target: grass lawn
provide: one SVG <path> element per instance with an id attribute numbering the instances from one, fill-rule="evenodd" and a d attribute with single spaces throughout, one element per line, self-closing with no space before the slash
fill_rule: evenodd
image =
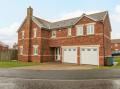
<path id="1" fill-rule="evenodd" d="M 117 62 L 117 65 L 111 66 L 104 66 L 98 68 L 100 69 L 111 69 L 120 68 L 120 57 L 114 57 L 114 62 Z"/>
<path id="2" fill-rule="evenodd" d="M 40 63 L 35 63 L 29 62 L 25 62 L 13 61 L 0 61 L 0 68 L 7 68 L 18 67 L 31 66 L 40 65 Z"/>

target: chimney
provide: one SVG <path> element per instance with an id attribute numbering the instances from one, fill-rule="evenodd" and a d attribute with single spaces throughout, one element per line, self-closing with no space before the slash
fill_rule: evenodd
<path id="1" fill-rule="evenodd" d="M 27 7 L 27 17 L 32 17 L 33 15 L 33 7 L 32 9 L 30 5 L 28 9 Z"/>

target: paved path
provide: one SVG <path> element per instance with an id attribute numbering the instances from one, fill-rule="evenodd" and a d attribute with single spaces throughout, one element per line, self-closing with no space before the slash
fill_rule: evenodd
<path id="1" fill-rule="evenodd" d="M 19 70 L 15 69 L 17 70 L 9 69 L 1 69 L 0 72 L 0 77 L 16 78 L 32 79 L 47 79 L 62 80 L 77 80 L 92 79 L 116 79 L 120 78 L 120 69 L 104 70 L 40 70 L 42 71 L 36 70 Z"/>
<path id="2" fill-rule="evenodd" d="M 43 63 L 43 64 L 35 66 L 28 66 L 13 68 L 14 69 L 21 69 L 34 70 L 84 70 L 93 69 L 97 68 L 97 66 L 87 65 L 80 65 L 72 64 L 68 64 L 64 63 L 66 64 L 56 63 Z"/>

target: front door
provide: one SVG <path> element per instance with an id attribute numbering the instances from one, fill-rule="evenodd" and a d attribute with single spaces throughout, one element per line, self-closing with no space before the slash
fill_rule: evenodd
<path id="1" fill-rule="evenodd" d="M 60 61 L 60 48 L 56 48 L 56 61 Z"/>

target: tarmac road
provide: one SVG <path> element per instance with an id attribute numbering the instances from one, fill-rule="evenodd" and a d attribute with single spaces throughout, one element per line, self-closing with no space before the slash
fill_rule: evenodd
<path id="1" fill-rule="evenodd" d="M 120 89 L 120 80 L 106 80 L 100 79 L 102 80 L 95 80 L 97 79 L 93 80 L 46 80 L 42 79 L 44 80 L 38 79 L 30 79 L 14 78 L 4 78 L 6 77 L 2 78 L 4 77 L 0 78 L 0 89 Z"/>
<path id="2" fill-rule="evenodd" d="M 69 71 L 64 70 L 58 71 L 44 71 L 26 70 L 19 70 L 5 69 L 1 69 L 0 72 L 0 89 L 120 89 L 120 79 L 119 81 L 120 75 L 120 71 L 119 69 L 109 70 L 83 70 L 79 71 L 75 70 L 73 71 L 69 70 Z"/>
<path id="3" fill-rule="evenodd" d="M 79 80 L 94 79 L 116 79 L 120 78 L 120 69 L 104 70 L 106 69 L 102 70 L 40 70 L 42 71 L 38 70 L 19 70 L 15 69 L 17 70 L 13 69 L 1 69 L 0 72 L 0 77 L 16 78 L 32 79 L 47 79 L 62 80 Z"/>

